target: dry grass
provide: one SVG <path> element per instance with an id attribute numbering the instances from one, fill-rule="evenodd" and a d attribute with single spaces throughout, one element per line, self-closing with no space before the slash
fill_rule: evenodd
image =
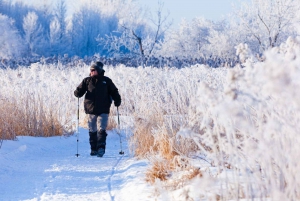
<path id="1" fill-rule="evenodd" d="M 150 151 L 155 150 L 156 150 L 156 147 L 154 147 L 154 137 L 152 134 L 152 122 L 146 119 L 140 118 L 136 118 L 135 123 L 135 127 L 134 134 L 131 138 L 130 140 L 130 144 L 135 153 L 135 156 L 141 158 L 141 157 L 145 157 Z"/>
<path id="2" fill-rule="evenodd" d="M 180 128 L 180 122 L 171 120 L 170 118 L 166 119 L 163 113 L 156 112 L 151 114 L 145 118 L 136 118 L 135 131 L 133 138 L 135 145 L 135 156 L 148 158 L 151 164 L 151 168 L 146 171 L 146 181 L 153 184 L 158 180 L 163 182 L 163 186 L 167 188 L 171 188 L 175 189 L 180 187 L 191 180 L 196 177 L 202 177 L 202 174 L 199 168 L 191 166 L 188 157 L 185 157 L 184 154 L 189 154 L 197 149 L 195 144 L 191 140 L 182 138 L 178 139 L 176 135 Z M 179 172 L 184 172 L 184 174 L 178 177 L 175 174 Z M 158 111 L 157 107 L 155 111 Z"/>
<path id="3" fill-rule="evenodd" d="M 146 181 L 152 184 L 154 184 L 157 179 L 162 181 L 166 181 L 168 179 L 166 178 L 170 176 L 170 166 L 169 162 L 161 158 L 153 156 L 151 161 L 152 165 L 152 166 L 146 173 Z"/>
<path id="4" fill-rule="evenodd" d="M 118 126 L 114 118 L 115 117 L 109 116 L 107 130 L 111 130 L 117 128 Z"/>
<path id="5" fill-rule="evenodd" d="M 141 158 L 147 157 L 151 164 L 151 168 L 148 169 L 146 173 L 146 181 L 153 184 L 158 180 L 163 182 L 164 187 L 169 188 L 176 188 L 198 176 L 201 178 L 202 174 L 198 167 L 191 167 L 188 157 L 184 157 L 197 150 L 197 145 L 191 139 L 187 139 L 183 137 L 178 138 L 177 134 L 180 129 L 181 125 L 186 123 L 178 120 L 178 117 L 166 114 L 161 108 L 155 106 L 151 108 L 151 114 L 148 109 L 142 112 L 145 114 L 142 118 L 141 115 L 135 118 L 135 127 L 134 134 L 131 139 L 131 145 L 134 146 L 133 150 L 135 150 L 135 156 Z M 173 177 L 177 172 L 186 172 L 177 179 L 177 176 Z"/>
<path id="6" fill-rule="evenodd" d="M 138 157 L 147 157 L 151 153 L 159 154 L 163 156 L 167 160 L 171 160 L 178 154 L 175 148 L 175 137 L 174 137 L 176 133 L 168 133 L 168 130 L 162 120 L 162 116 L 156 116 L 155 120 L 152 119 L 155 117 L 150 117 L 146 119 L 144 118 L 137 118 L 135 122 L 135 129 L 133 137 L 131 139 L 131 145 L 134 146 L 135 154 Z"/>
<path id="7" fill-rule="evenodd" d="M 189 169 L 182 170 L 179 172 L 175 172 L 178 174 L 174 174 L 174 176 L 169 180 L 171 181 L 166 182 L 165 185 L 166 188 L 175 190 L 178 189 L 182 188 L 188 184 L 192 179 L 197 178 L 201 178 L 203 175 L 199 168 L 193 167 L 192 167 Z"/>
<path id="8" fill-rule="evenodd" d="M 146 157 L 150 154 L 159 154 L 163 156 L 167 160 L 172 160 L 178 153 L 179 148 L 176 144 L 176 134 L 180 127 L 177 123 L 178 122 L 166 121 L 165 112 L 160 108 L 154 105 L 149 112 L 147 107 L 143 112 L 139 112 L 144 116 L 136 114 L 135 116 L 134 133 L 130 140 L 130 144 L 135 152 L 135 156 L 141 158 Z"/>
<path id="9" fill-rule="evenodd" d="M 163 181 L 164 183 L 164 187 L 171 189 L 177 189 L 182 187 L 187 183 L 193 179 L 197 177 L 199 178 L 203 176 L 203 175 L 200 169 L 191 165 L 188 158 L 177 155 L 170 160 L 166 160 L 166 159 L 160 156 L 158 156 L 152 155 L 148 157 L 150 162 L 151 162 L 152 166 L 151 168 L 147 170 L 146 175 L 146 181 L 152 184 L 153 184 L 158 180 Z"/>
<path id="10" fill-rule="evenodd" d="M 21 135 L 24 136 L 33 136 L 42 137 L 59 136 L 65 134 L 72 134 L 68 128 L 61 124 L 57 117 L 57 114 L 55 110 L 49 111 L 44 107 L 43 103 L 31 97 L 19 102 L 12 100 L 11 102 L 0 100 L 0 139 L 6 139 L 12 140 Z"/>
<path id="11" fill-rule="evenodd" d="M 118 123 L 115 118 L 116 115 L 117 117 L 117 112 L 115 108 L 116 107 L 111 107 L 109 117 L 108 123 L 107 130 L 111 130 L 117 128 L 118 128 Z M 113 103 L 112 104 L 113 106 Z"/>

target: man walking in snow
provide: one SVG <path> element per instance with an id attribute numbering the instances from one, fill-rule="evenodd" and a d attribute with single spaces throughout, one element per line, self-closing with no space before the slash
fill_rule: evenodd
<path id="1" fill-rule="evenodd" d="M 91 152 L 90 155 L 95 156 L 101 157 L 105 154 L 106 139 L 107 135 L 106 130 L 108 122 L 108 118 L 111 104 L 113 99 L 115 107 L 119 107 L 121 103 L 121 98 L 118 90 L 110 78 L 104 76 L 103 63 L 99 61 L 91 65 L 90 70 L 90 76 L 83 79 L 83 80 L 74 92 L 74 95 L 79 98 L 85 94 L 84 104 L 84 108 L 85 112 L 88 116 L 89 140 L 91 148 Z"/>

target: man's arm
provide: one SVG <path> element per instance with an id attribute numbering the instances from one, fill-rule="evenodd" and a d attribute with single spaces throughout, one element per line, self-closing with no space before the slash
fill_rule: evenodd
<path id="1" fill-rule="evenodd" d="M 86 79 L 84 79 L 76 89 L 74 92 L 74 95 L 79 98 L 83 96 L 87 90 L 86 87 Z"/>
<path id="2" fill-rule="evenodd" d="M 115 106 L 117 107 L 121 105 L 121 97 L 117 88 L 112 81 L 111 79 L 109 82 L 109 91 L 110 95 L 114 101 Z"/>

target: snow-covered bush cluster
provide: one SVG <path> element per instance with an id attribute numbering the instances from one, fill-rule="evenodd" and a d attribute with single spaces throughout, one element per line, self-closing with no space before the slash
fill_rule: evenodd
<path id="1" fill-rule="evenodd" d="M 271 198 L 271 200 L 298 200 L 300 196 L 300 178 L 297 173 L 300 167 L 300 163 L 296 160 L 300 155 L 299 140 L 299 111 L 300 95 L 299 91 L 300 61 L 299 54 L 300 49 L 299 40 L 290 37 L 285 44 L 265 52 L 266 61 L 262 63 L 245 62 L 245 68 L 235 68 L 227 70 L 227 76 L 223 83 L 223 90 L 216 90 L 205 82 L 200 83 L 197 94 L 191 104 L 190 111 L 193 115 L 189 122 L 190 125 L 187 130 L 182 129 L 178 134 L 194 140 L 201 149 L 200 153 L 204 154 L 213 166 L 218 167 L 218 172 L 214 174 L 217 184 L 220 188 L 216 194 L 221 196 L 223 200 L 245 198 Z M 206 186 L 202 184 L 203 189 L 212 187 L 208 182 Z M 200 194 L 205 195 L 204 189 Z M 234 188 L 235 193 L 231 192 Z"/>

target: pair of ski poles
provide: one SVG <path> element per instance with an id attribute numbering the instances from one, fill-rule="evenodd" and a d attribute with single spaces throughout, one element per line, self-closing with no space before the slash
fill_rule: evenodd
<path id="1" fill-rule="evenodd" d="M 80 154 L 78 152 L 79 136 L 79 97 L 78 99 L 78 103 L 77 118 L 77 154 L 74 154 L 78 157 Z M 120 126 L 119 111 L 117 106 L 118 123 L 118 132 L 117 132 L 120 138 L 120 149 L 121 149 L 119 153 L 120 155 L 124 155 L 124 151 L 122 151 L 122 141 L 120 131 Z"/>

